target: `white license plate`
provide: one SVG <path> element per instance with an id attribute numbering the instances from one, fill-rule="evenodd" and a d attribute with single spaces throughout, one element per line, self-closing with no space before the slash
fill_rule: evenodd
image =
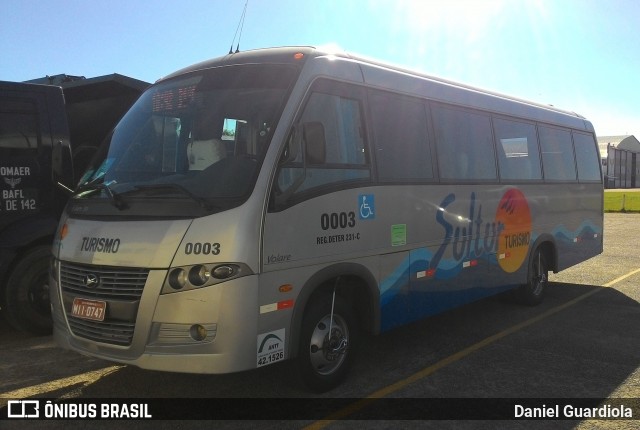
<path id="1" fill-rule="evenodd" d="M 72 307 L 72 316 L 84 319 L 96 321 L 104 321 L 106 310 L 106 301 L 98 301 L 80 298 L 75 298 Z"/>

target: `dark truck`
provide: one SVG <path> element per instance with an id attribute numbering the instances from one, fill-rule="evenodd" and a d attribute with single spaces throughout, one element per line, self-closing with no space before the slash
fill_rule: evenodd
<path id="1" fill-rule="evenodd" d="M 52 331 L 48 288 L 48 275 L 51 247 L 61 211 L 79 178 L 101 142 L 121 117 L 149 84 L 123 75 L 114 74 L 88 79 L 63 75 L 43 78 L 25 83 L 0 81 L 0 308 L 6 319 L 15 328 L 35 334 L 46 334 Z"/>

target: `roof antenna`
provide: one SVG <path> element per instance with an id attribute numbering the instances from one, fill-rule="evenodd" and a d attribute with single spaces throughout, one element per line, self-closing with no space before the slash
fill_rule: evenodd
<path id="1" fill-rule="evenodd" d="M 238 36 L 238 41 L 235 53 L 239 53 L 239 46 L 243 28 L 248 2 L 248 0 L 246 0 L 243 12 L 240 19 L 238 26 L 230 47 L 229 54 L 233 54 L 233 45 L 236 39 L 236 36 Z M 239 36 L 238 35 L 238 31 L 240 31 Z"/>

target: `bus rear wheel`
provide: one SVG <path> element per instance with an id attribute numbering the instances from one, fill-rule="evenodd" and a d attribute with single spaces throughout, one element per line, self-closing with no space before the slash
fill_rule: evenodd
<path id="1" fill-rule="evenodd" d="M 300 345 L 296 362 L 297 369 L 302 382 L 309 388 L 317 392 L 327 391 L 339 385 L 345 378 L 352 360 L 357 333 L 356 319 L 352 310 L 346 301 L 337 295 L 333 307 L 333 319 L 331 314 L 332 308 L 332 296 L 326 296 L 310 304 L 303 318 Z"/>
<path id="2" fill-rule="evenodd" d="M 518 297 L 520 302 L 526 305 L 533 306 L 540 304 L 543 300 L 544 294 L 548 285 L 548 275 L 549 267 L 546 256 L 542 249 L 539 246 L 531 255 L 528 268 L 527 283 L 521 286 L 518 290 Z"/>

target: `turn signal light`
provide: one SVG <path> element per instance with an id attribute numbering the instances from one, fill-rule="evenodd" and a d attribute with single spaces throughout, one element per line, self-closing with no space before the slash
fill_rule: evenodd
<path id="1" fill-rule="evenodd" d="M 59 234 L 60 235 L 60 239 L 62 240 L 67 236 L 68 232 L 68 225 L 65 223 L 64 223 L 61 228 Z"/>
<path id="2" fill-rule="evenodd" d="M 293 290 L 293 286 L 290 284 L 283 284 L 285 285 L 281 285 L 278 289 L 280 293 L 284 293 L 289 292 Z"/>

